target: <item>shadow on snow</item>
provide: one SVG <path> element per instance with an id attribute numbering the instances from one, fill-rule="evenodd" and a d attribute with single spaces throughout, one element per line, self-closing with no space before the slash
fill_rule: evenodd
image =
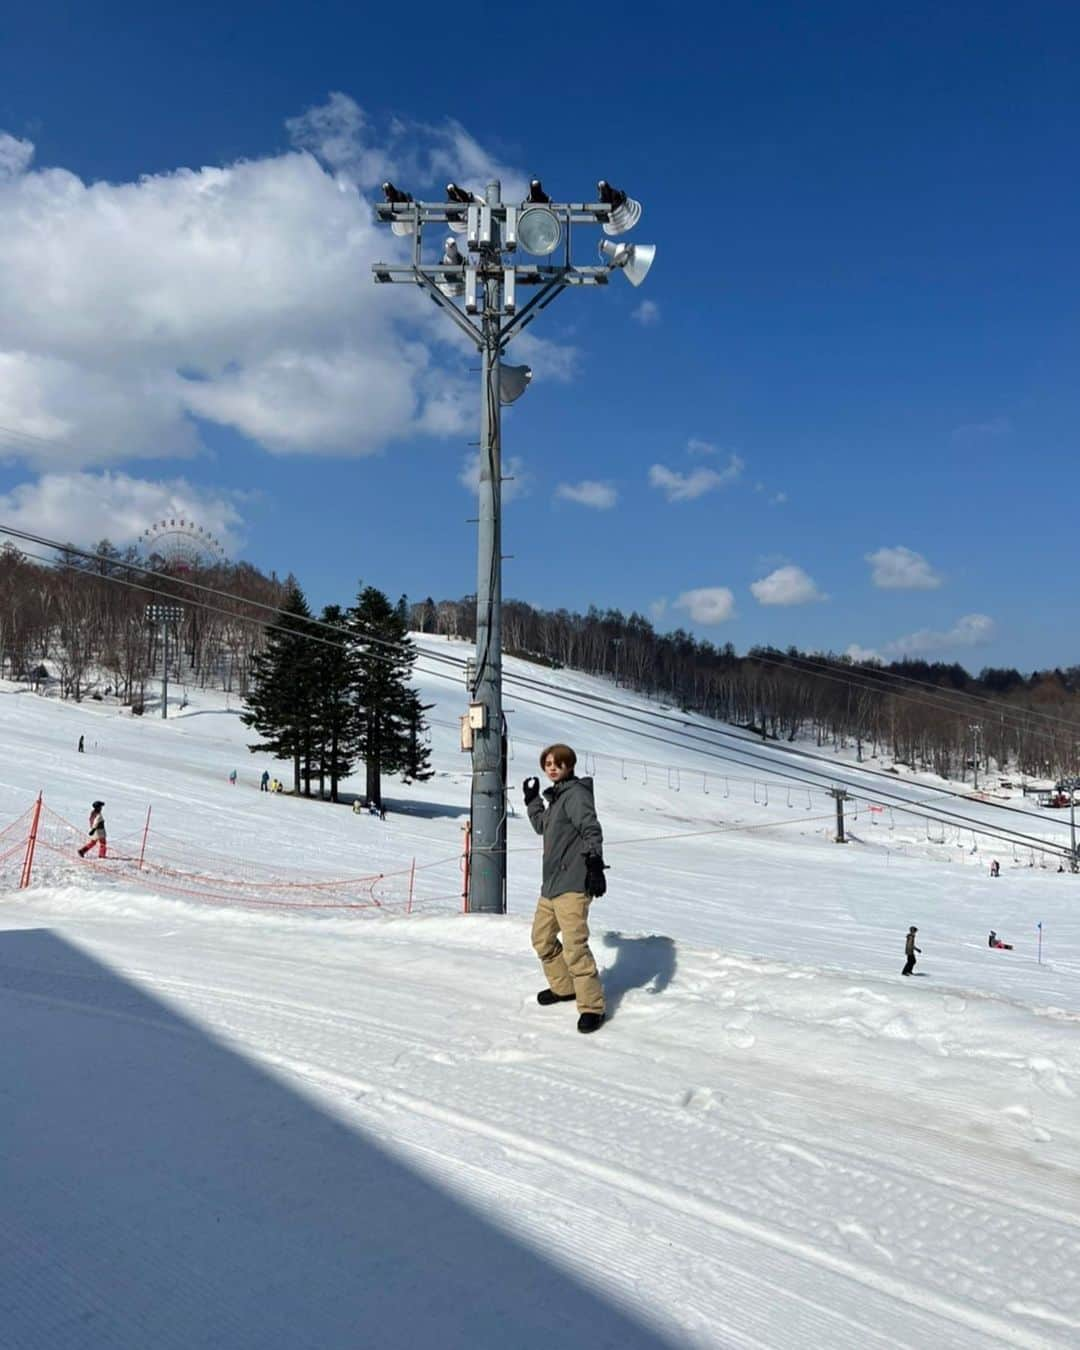
<path id="1" fill-rule="evenodd" d="M 225 1346 L 233 1350 L 381 1350 L 585 1347 L 659 1350 L 672 1344 L 359 1133 L 326 1113 L 198 1026 L 48 930 L 0 932 L 1 1090 L 6 1097 L 0 1131 L 4 1199 L 0 1235 L 0 1300 L 8 1345 L 173 1350 Z M 619 940 L 614 989 L 662 978 L 663 939 Z"/>

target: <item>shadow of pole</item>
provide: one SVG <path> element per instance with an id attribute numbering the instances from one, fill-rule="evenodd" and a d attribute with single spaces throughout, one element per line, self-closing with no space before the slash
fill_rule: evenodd
<path id="1" fill-rule="evenodd" d="M 670 937 L 658 935 L 631 937 L 615 932 L 606 932 L 603 936 L 603 945 L 615 951 L 615 961 L 602 974 L 608 1017 L 614 1016 L 625 993 L 638 989 L 644 989 L 651 994 L 660 994 L 670 983 L 677 967 L 675 943 Z"/>
<path id="2" fill-rule="evenodd" d="M 306 1350 L 487 1350 L 551 1350 L 551 1346 L 622 1350 L 673 1350 L 668 1340 L 359 1133 L 330 1116 L 211 1035 L 48 930 L 0 932 L 1 1090 L 5 1098 L 0 1119 L 0 1301 L 3 1345 L 69 1350 L 108 1346 L 112 1350 Z"/>

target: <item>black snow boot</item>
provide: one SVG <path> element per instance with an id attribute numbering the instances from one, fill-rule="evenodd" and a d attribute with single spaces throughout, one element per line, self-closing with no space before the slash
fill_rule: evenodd
<path id="1" fill-rule="evenodd" d="M 577 1027 L 578 1031 L 582 1033 L 590 1033 L 595 1031 L 601 1027 L 605 1019 L 605 1014 L 592 1013 L 586 1012 L 579 1016 Z"/>
<path id="2" fill-rule="evenodd" d="M 537 993 L 537 1003 L 543 1006 L 547 1006 L 558 1003 L 571 1001 L 575 1000 L 576 995 L 573 993 L 566 995 L 559 995 L 549 988 L 545 988 Z"/>

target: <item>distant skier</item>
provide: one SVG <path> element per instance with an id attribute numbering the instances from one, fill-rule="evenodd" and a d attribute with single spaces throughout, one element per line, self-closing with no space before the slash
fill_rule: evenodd
<path id="1" fill-rule="evenodd" d="M 1000 873 L 1000 863 L 995 858 L 990 865 L 990 876 L 994 878 L 998 877 Z"/>
<path id="2" fill-rule="evenodd" d="M 79 857 L 84 857 L 97 845 L 99 858 L 106 858 L 107 842 L 106 827 L 103 812 L 104 802 L 99 800 L 92 803 L 89 819 L 88 834 L 88 842 L 78 849 Z"/>
<path id="3" fill-rule="evenodd" d="M 988 945 L 991 948 L 1009 950 L 1013 949 L 1012 944 L 1007 944 L 998 938 L 994 930 L 989 932 Z"/>
<path id="4" fill-rule="evenodd" d="M 916 963 L 915 959 L 916 953 L 921 955 L 921 950 L 915 944 L 915 936 L 918 930 L 916 926 L 911 926 L 905 940 L 906 963 L 901 973 L 905 976 L 910 976 Z"/>
<path id="5" fill-rule="evenodd" d="M 80 734 L 78 741 L 78 753 L 84 753 L 84 735 Z"/>
<path id="6" fill-rule="evenodd" d="M 589 945 L 588 913 L 592 900 L 605 894 L 602 830 L 595 812 L 592 779 L 575 777 L 576 753 L 566 744 L 553 744 L 542 752 L 539 764 L 552 784 L 541 797 L 538 777 L 523 781 L 524 798 L 532 828 L 544 838 L 542 884 L 532 929 L 532 942 L 549 984 L 536 998 L 542 1006 L 576 999 L 579 1014 L 577 1028 L 582 1033 L 594 1032 L 604 1023 L 606 1010 L 602 984 Z"/>
<path id="7" fill-rule="evenodd" d="M 260 791 L 265 792 L 269 791 L 270 776 L 268 771 L 264 770 L 261 776 L 260 783 Z"/>
<path id="8" fill-rule="evenodd" d="M 235 786 L 237 782 L 237 770 L 233 769 L 228 776 L 230 784 L 233 786 Z"/>

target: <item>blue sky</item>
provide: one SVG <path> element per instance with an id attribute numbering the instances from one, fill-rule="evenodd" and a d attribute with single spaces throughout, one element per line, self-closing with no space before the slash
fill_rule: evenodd
<path id="1" fill-rule="evenodd" d="M 605 176 L 644 203 L 635 239 L 659 246 L 646 285 L 563 295 L 531 329 L 535 383 L 504 419 L 504 455 L 517 477 L 505 520 L 505 594 L 546 607 L 635 609 L 713 640 L 913 654 L 1025 668 L 1076 662 L 1077 601 L 1067 583 L 1077 492 L 1080 82 L 1075 71 L 1080 12 L 1067 4 L 876 7 L 861 5 L 683 6 L 676 22 L 641 6 L 561 12 L 529 6 L 358 12 L 355 5 L 76 6 L 44 2 L 7 18 L 0 58 L 0 485 L 0 519 L 79 539 L 131 540 L 164 508 L 187 510 L 261 568 L 297 572 L 313 603 L 349 602 L 359 579 L 416 599 L 475 589 L 474 504 L 462 479 L 476 417 L 475 362 L 453 344 L 449 322 L 418 308 L 406 289 L 371 287 L 367 264 L 391 248 L 366 206 L 387 169 L 420 194 L 451 177 L 540 175 L 553 195 L 581 199 Z"/>

